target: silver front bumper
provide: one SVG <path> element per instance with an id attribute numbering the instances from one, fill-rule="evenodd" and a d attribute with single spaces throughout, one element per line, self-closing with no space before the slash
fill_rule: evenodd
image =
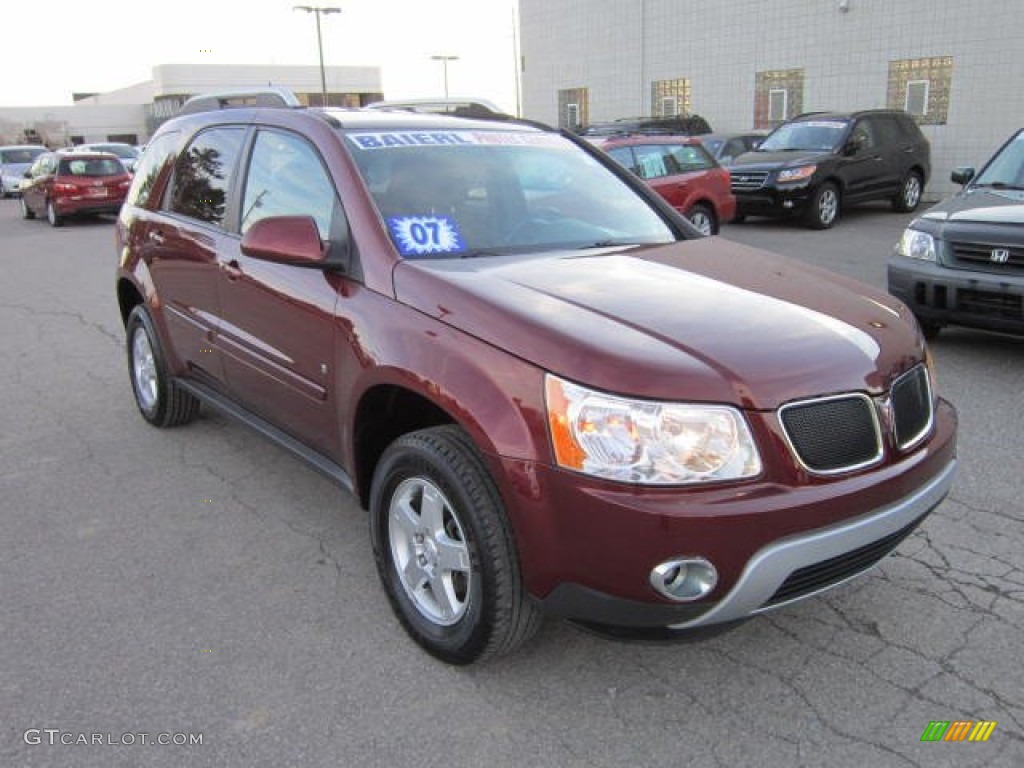
<path id="1" fill-rule="evenodd" d="M 909 496 L 889 506 L 830 527 L 781 539 L 761 549 L 751 558 L 734 587 L 713 609 L 693 620 L 672 625 L 670 629 L 684 629 L 737 620 L 780 607 L 831 589 L 869 570 L 871 566 L 810 592 L 804 593 L 792 599 L 767 605 L 781 585 L 793 572 L 846 554 L 898 532 L 919 519 L 942 501 L 951 488 L 957 463 L 952 460 L 935 478 Z"/>

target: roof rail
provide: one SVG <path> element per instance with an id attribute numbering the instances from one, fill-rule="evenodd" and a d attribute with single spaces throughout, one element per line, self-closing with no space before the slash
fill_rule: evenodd
<path id="1" fill-rule="evenodd" d="M 365 108 L 375 110 L 394 110 L 433 114 L 445 114 L 462 117 L 491 117 L 504 115 L 500 108 L 486 99 L 471 97 L 473 98 L 424 98 L 400 100 L 387 100 L 370 103 Z"/>
<path id="2" fill-rule="evenodd" d="M 302 107 L 303 105 L 289 89 L 276 87 L 262 87 L 264 88 L 238 89 L 228 91 L 199 94 L 188 99 L 182 106 L 179 114 L 188 114 L 234 108 L 253 107 L 268 107 L 289 108 Z"/>

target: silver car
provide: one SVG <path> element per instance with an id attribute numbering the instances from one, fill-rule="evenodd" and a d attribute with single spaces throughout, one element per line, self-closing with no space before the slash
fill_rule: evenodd
<path id="1" fill-rule="evenodd" d="M 0 146 L 0 185 L 0 195 L 4 198 L 18 194 L 24 174 L 31 166 L 37 157 L 47 151 L 46 147 L 35 145 L 12 145 L 8 146 Z"/>

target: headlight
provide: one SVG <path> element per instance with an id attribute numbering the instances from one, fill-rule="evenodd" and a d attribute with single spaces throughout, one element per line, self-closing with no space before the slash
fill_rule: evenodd
<path id="1" fill-rule="evenodd" d="M 778 182 L 790 182 L 808 179 L 813 175 L 816 170 L 817 165 L 810 165 L 800 167 L 781 170 L 778 174 L 777 178 Z"/>
<path id="2" fill-rule="evenodd" d="M 686 484 L 750 478 L 760 474 L 762 465 L 747 424 L 738 410 L 725 406 L 633 400 L 588 389 L 548 374 L 546 378 L 546 398 L 547 414 L 556 460 L 559 466 L 599 477 L 632 483 L 659 485 Z"/>
<path id="3" fill-rule="evenodd" d="M 911 258 L 936 262 L 936 251 L 934 238 L 929 234 L 919 230 L 908 228 L 903 233 L 896 247 L 896 252 L 900 255 Z"/>

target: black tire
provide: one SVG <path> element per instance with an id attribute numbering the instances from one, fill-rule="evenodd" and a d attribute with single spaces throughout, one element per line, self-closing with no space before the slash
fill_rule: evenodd
<path id="1" fill-rule="evenodd" d="M 379 575 L 395 614 L 412 639 L 432 655 L 450 664 L 463 665 L 511 652 L 527 641 L 539 626 L 540 616 L 524 589 L 513 537 L 499 494 L 475 446 L 459 427 L 440 426 L 407 434 L 394 441 L 384 452 L 374 472 L 370 502 L 371 537 Z M 446 572 L 441 562 L 440 551 L 456 552 L 460 564 Z M 440 599 L 433 584 L 440 584 L 440 591 L 448 595 Z M 433 499 L 434 515 L 429 512 L 428 494 Z M 395 560 L 406 556 L 404 568 Z M 449 573 L 447 582 L 438 573 Z"/>
<path id="2" fill-rule="evenodd" d="M 944 326 L 940 322 L 929 320 L 925 320 L 918 318 L 918 322 L 925 339 L 930 341 L 936 339 Z"/>
<path id="3" fill-rule="evenodd" d="M 131 384 L 136 403 L 143 418 L 152 425 L 161 428 L 182 425 L 195 420 L 200 408 L 199 400 L 176 384 L 168 375 L 165 359 L 151 318 L 144 306 L 140 304 L 133 309 L 126 325 L 126 346 Z"/>
<path id="4" fill-rule="evenodd" d="M 27 220 L 31 220 L 35 218 L 35 214 L 28 205 L 28 204 L 23 194 L 20 199 L 20 203 L 22 218 Z"/>
<path id="5" fill-rule="evenodd" d="M 699 203 L 691 207 L 686 216 L 694 226 L 704 234 L 709 236 L 717 234 L 719 230 L 718 222 L 714 212 L 711 208 L 704 204 Z"/>
<path id="6" fill-rule="evenodd" d="M 833 182 L 824 182 L 814 192 L 805 214 L 805 222 L 810 229 L 829 229 L 839 220 L 841 201 L 839 190 Z"/>
<path id="7" fill-rule="evenodd" d="M 51 226 L 55 228 L 63 226 L 63 219 L 57 211 L 51 199 L 46 202 L 46 213 L 47 219 Z"/>
<path id="8" fill-rule="evenodd" d="M 923 187 L 921 175 L 915 171 L 909 171 L 901 183 L 899 191 L 892 201 L 893 211 L 906 213 L 916 210 L 920 204 Z"/>

